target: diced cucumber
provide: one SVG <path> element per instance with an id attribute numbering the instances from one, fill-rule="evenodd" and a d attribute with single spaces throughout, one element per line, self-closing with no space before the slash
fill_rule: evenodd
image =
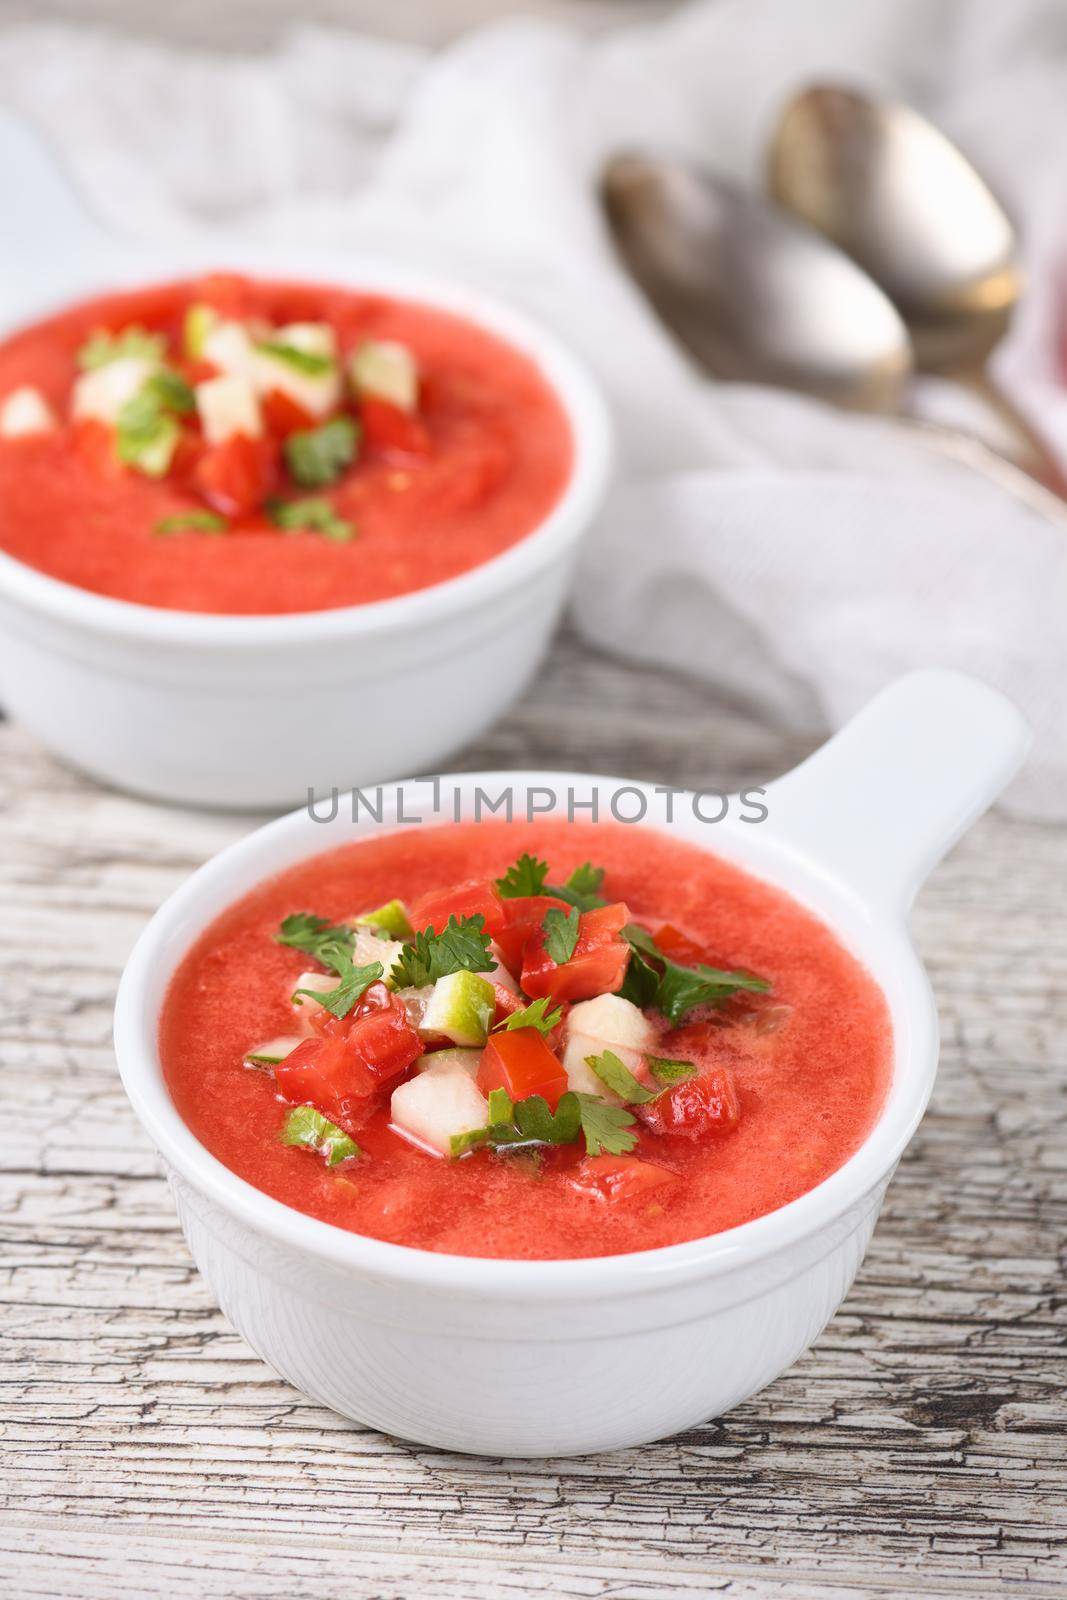
<path id="1" fill-rule="evenodd" d="M 276 391 L 288 397 L 313 417 L 321 417 L 334 410 L 342 398 L 342 385 L 334 329 L 327 323 L 294 323 L 276 329 L 265 339 L 256 344 L 254 352 L 255 381 L 261 393 Z"/>
<path id="2" fill-rule="evenodd" d="M 181 436 L 181 426 L 173 416 L 160 413 L 148 427 L 127 432 L 120 424 L 117 439 L 117 453 L 120 459 L 147 477 L 162 478 L 168 472 Z"/>
<path id="3" fill-rule="evenodd" d="M 297 993 L 298 990 L 310 990 L 316 993 L 328 993 L 337 988 L 341 981 L 339 975 L 319 970 L 302 972 L 292 985 L 290 992 L 290 1000 L 295 1010 L 297 1023 L 308 1033 L 312 1032 L 311 1018 L 324 1008 L 307 993 Z"/>
<path id="4" fill-rule="evenodd" d="M 224 374 L 196 385 L 194 393 L 204 436 L 209 445 L 219 445 L 235 435 L 242 434 L 250 438 L 259 438 L 264 431 L 258 395 L 249 379 L 237 374 Z"/>
<path id="5" fill-rule="evenodd" d="M 444 1071 L 460 1068 L 473 1079 L 477 1077 L 483 1053 L 479 1048 L 456 1047 L 443 1049 L 422 1055 L 415 1061 L 415 1069 L 421 1073 L 431 1071 L 439 1074 Z"/>
<path id="6" fill-rule="evenodd" d="M 414 932 L 405 903 L 398 899 L 393 899 L 380 906 L 361 914 L 353 919 L 356 925 L 366 925 L 383 931 L 389 938 L 402 941 L 410 940 Z"/>
<path id="7" fill-rule="evenodd" d="M 243 1058 L 244 1064 L 257 1067 L 268 1067 L 278 1065 L 304 1041 L 300 1036 L 279 1036 L 254 1047 Z"/>
<path id="8" fill-rule="evenodd" d="M 407 986 L 396 989 L 396 995 L 403 1005 L 411 1026 L 418 1032 L 422 1032 L 425 1013 L 433 994 L 433 985 L 419 987 Z"/>
<path id="9" fill-rule="evenodd" d="M 286 1145 L 302 1146 L 322 1155 L 328 1168 L 335 1166 L 341 1162 L 362 1155 L 360 1148 L 343 1129 L 334 1124 L 315 1108 L 309 1105 L 296 1107 L 288 1113 L 282 1129 L 281 1140 Z"/>
<path id="10" fill-rule="evenodd" d="M 464 1067 L 453 1065 L 441 1070 L 426 1071 L 400 1085 L 391 1096 L 391 1119 L 395 1129 L 415 1142 L 444 1156 L 450 1156 L 454 1137 L 483 1127 L 487 1124 L 488 1104 Z"/>
<path id="11" fill-rule="evenodd" d="M 425 1035 L 446 1037 L 458 1045 L 479 1046 L 486 1042 L 495 1011 L 495 996 L 492 984 L 481 974 L 461 970 L 437 979 L 424 1015 L 420 1031 Z"/>
<path id="12" fill-rule="evenodd" d="M 256 371 L 256 350 L 249 332 L 242 323 L 230 319 L 217 322 L 205 335 L 201 350 L 201 357 L 224 374 L 240 376 L 254 382 Z"/>
<path id="13" fill-rule="evenodd" d="M 494 967 L 486 975 L 493 983 L 497 984 L 515 994 L 521 993 L 519 984 L 504 964 L 499 949 L 494 942 L 490 942 L 489 951 L 495 963 Z"/>
<path id="14" fill-rule="evenodd" d="M 419 376 L 416 361 L 410 349 L 399 342 L 368 340 L 359 346 L 350 359 L 349 372 L 351 382 L 357 396 L 372 396 L 386 401 L 408 413 L 414 412 L 418 404 Z"/>
<path id="15" fill-rule="evenodd" d="M 53 431 L 57 425 L 55 414 L 41 391 L 25 384 L 9 393 L 0 406 L 0 436 L 8 438 L 20 437 Z"/>
<path id="16" fill-rule="evenodd" d="M 562 1058 L 570 1089 L 577 1093 L 596 1095 L 613 1106 L 621 1106 L 625 1102 L 608 1087 L 588 1063 L 588 1057 L 599 1057 L 609 1049 L 641 1083 L 647 1081 L 643 1052 L 595 1036 L 578 1033 L 569 1028 Z"/>
<path id="17" fill-rule="evenodd" d="M 355 927 L 354 934 L 352 960 L 356 966 L 366 966 L 376 961 L 382 963 L 384 979 L 388 987 L 394 987 L 390 969 L 403 951 L 403 942 L 396 940 L 379 938 L 366 927 Z"/>
<path id="18" fill-rule="evenodd" d="M 215 329 L 219 326 L 221 319 L 217 311 L 206 303 L 199 302 L 189 305 L 183 321 L 183 352 L 192 360 L 201 360 L 204 356 L 206 342 Z"/>
<path id="19" fill-rule="evenodd" d="M 611 1046 L 623 1046 L 638 1050 L 649 1048 L 655 1042 L 656 1030 L 640 1008 L 617 994 L 604 994 L 572 1006 L 567 1019 L 567 1030 L 596 1037 Z"/>
<path id="20" fill-rule="evenodd" d="M 119 358 L 85 372 L 75 382 L 72 393 L 71 412 L 75 419 L 92 419 L 114 425 L 122 408 L 139 394 L 158 367 L 158 363 L 142 357 L 129 356 Z"/>

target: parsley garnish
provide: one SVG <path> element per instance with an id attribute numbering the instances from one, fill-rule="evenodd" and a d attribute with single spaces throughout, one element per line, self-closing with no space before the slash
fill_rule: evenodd
<path id="1" fill-rule="evenodd" d="M 182 378 L 167 369 L 162 369 L 148 378 L 137 393 L 120 408 L 116 421 L 116 445 L 119 458 L 150 477 L 161 477 L 166 473 L 180 436 L 180 428 L 171 412 L 189 412 L 195 404 L 191 390 Z"/>
<path id="2" fill-rule="evenodd" d="M 343 1161 L 361 1155 L 360 1147 L 340 1128 L 331 1122 L 312 1106 L 301 1105 L 288 1112 L 281 1134 L 281 1140 L 285 1145 L 306 1147 L 322 1155 L 328 1167 L 333 1167 Z"/>
<path id="3" fill-rule="evenodd" d="M 97 330 L 77 352 L 77 364 L 84 370 L 95 370 L 116 360 L 131 357 L 152 361 L 161 361 L 166 353 L 167 340 L 163 334 L 150 333 L 141 326 L 133 325 L 114 335 L 106 330 Z"/>
<path id="4" fill-rule="evenodd" d="M 299 913 L 285 917 L 275 938 L 278 943 L 306 952 L 342 977 L 351 966 L 351 955 L 354 943 L 353 930 L 345 925 L 331 925 L 328 920 L 309 913 Z"/>
<path id="5" fill-rule="evenodd" d="M 641 1005 L 655 1005 L 672 1024 L 677 1025 L 692 1009 L 705 1004 L 717 1006 L 739 990 L 766 992 L 772 987 L 768 981 L 742 972 L 715 969 L 703 964 L 686 967 L 667 958 L 659 949 L 651 935 L 635 924 L 629 924 L 622 930 L 637 958 L 636 972 L 629 971 L 621 993 Z M 655 989 L 649 998 L 637 999 L 636 994 L 648 994 L 650 975 L 655 978 Z M 632 955 L 630 969 L 634 968 L 636 958 Z"/>
<path id="6" fill-rule="evenodd" d="M 301 499 L 287 502 L 276 500 L 269 503 L 267 512 L 275 526 L 287 531 L 308 531 L 321 532 L 332 542 L 348 542 L 356 537 L 357 531 L 355 524 L 339 516 L 330 501 L 323 497 L 306 497 Z"/>
<path id="7" fill-rule="evenodd" d="M 191 387 L 181 375 L 169 368 L 163 367 L 148 378 L 141 392 L 151 397 L 160 408 L 183 414 L 191 414 L 196 408 L 195 396 Z"/>
<path id="8" fill-rule="evenodd" d="M 191 510 L 166 517 L 157 522 L 153 531 L 158 535 L 168 535 L 186 531 L 197 531 L 209 533 L 223 533 L 229 528 L 226 518 L 206 510 Z"/>
<path id="9" fill-rule="evenodd" d="M 356 423 L 350 417 L 338 416 L 316 428 L 292 433 L 285 442 L 284 451 L 289 470 L 295 481 L 303 487 L 320 488 L 334 482 L 355 458 L 359 436 Z"/>
<path id="10" fill-rule="evenodd" d="M 297 372 L 309 376 L 320 376 L 330 371 L 335 364 L 333 358 L 325 354 L 306 350 L 279 340 L 266 340 L 257 343 L 257 350 L 283 362 Z"/>
<path id="11" fill-rule="evenodd" d="M 545 914 L 543 925 L 545 950 L 556 965 L 562 965 L 569 961 L 573 955 L 578 941 L 580 922 L 580 914 L 577 907 L 572 907 L 566 912 L 552 906 Z"/>
<path id="12" fill-rule="evenodd" d="M 461 1155 L 470 1149 L 486 1146 L 496 1150 L 531 1144 L 565 1144 L 575 1142 L 581 1131 L 582 1119 L 578 1096 L 568 1091 L 561 1097 L 556 1112 L 552 1112 L 542 1096 L 534 1095 L 516 1103 L 512 1103 L 505 1090 L 493 1090 L 489 1097 L 488 1123 L 486 1127 L 454 1136 L 451 1142 L 453 1156 Z"/>
<path id="13" fill-rule="evenodd" d="M 561 1024 L 563 1019 L 562 1007 L 549 1012 L 547 1009 L 549 1002 L 547 998 L 539 998 L 524 1008 L 509 1015 L 494 1031 L 503 1031 L 527 1028 L 535 1028 L 541 1035 L 546 1035 Z"/>
<path id="14" fill-rule="evenodd" d="M 396 987 L 424 987 L 449 974 L 460 971 L 489 972 L 497 965 L 489 952 L 489 936 L 484 930 L 484 917 L 479 914 L 458 921 L 453 913 L 440 933 L 418 932 L 403 947 L 391 968 L 391 978 Z"/>
<path id="15" fill-rule="evenodd" d="M 360 967 L 349 964 L 340 972 L 341 982 L 332 989 L 320 992 L 305 987 L 294 991 L 293 1000 L 297 1004 L 297 996 L 305 995 L 316 1001 L 338 1018 L 346 1017 L 368 988 L 384 976 L 384 965 L 377 961 Z"/>
<path id="16" fill-rule="evenodd" d="M 637 1144 L 637 1135 L 630 1131 L 636 1119 L 629 1112 L 609 1105 L 597 1096 L 577 1093 L 575 1097 L 579 1103 L 582 1132 L 585 1138 L 587 1153 L 592 1156 L 602 1153 L 616 1155 L 628 1153 Z"/>
<path id="17" fill-rule="evenodd" d="M 547 885 L 543 892 L 561 899 L 585 912 L 601 907 L 606 903 L 598 893 L 605 875 L 605 869 L 586 862 L 574 869 L 562 885 Z"/>
<path id="18" fill-rule="evenodd" d="M 503 898 L 512 898 L 545 895 L 560 899 L 582 912 L 594 909 L 606 903 L 598 895 L 606 870 L 586 862 L 574 869 L 562 885 L 552 885 L 547 882 L 549 867 L 548 863 L 524 852 L 500 879 L 495 880 L 497 890 Z"/>
<path id="19" fill-rule="evenodd" d="M 540 860 L 528 853 L 523 853 L 501 878 L 495 879 L 495 885 L 502 898 L 532 897 L 541 894 L 549 870 L 548 863 Z"/>
<path id="20" fill-rule="evenodd" d="M 586 1056 L 586 1062 L 606 1086 L 627 1103 L 642 1104 L 655 1099 L 660 1091 L 649 1089 L 641 1084 L 614 1052 L 607 1050 L 601 1054 Z"/>

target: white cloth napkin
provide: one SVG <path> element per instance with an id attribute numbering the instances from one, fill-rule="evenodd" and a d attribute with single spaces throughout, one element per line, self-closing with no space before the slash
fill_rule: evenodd
<path id="1" fill-rule="evenodd" d="M 999 685 L 1026 710 L 1038 734 L 1035 754 L 1010 796 L 1028 814 L 1067 817 L 1067 547 L 1064 532 L 882 420 L 840 414 L 797 395 L 704 381 L 677 351 L 611 255 L 591 185 L 606 152 L 645 139 L 688 149 L 742 180 L 757 183 L 766 133 L 785 93 L 828 75 L 903 96 L 928 112 L 977 159 L 1021 221 L 1033 294 L 997 359 L 1001 377 L 1067 455 L 1067 401 L 1060 330 L 1067 320 L 1067 7 L 1054 0 L 703 0 L 665 22 L 586 41 L 557 26 L 519 19 L 490 25 L 437 56 L 331 30 L 297 29 L 273 55 L 244 59 L 181 52 L 75 28 L 36 25 L 0 33 L 0 98 L 35 121 L 63 149 L 96 211 L 117 231 L 156 238 L 240 217 L 243 235 L 330 242 L 403 257 L 480 283 L 542 315 L 587 356 L 609 392 L 620 433 L 620 481 L 590 543 L 572 602 L 577 626 L 601 647 L 689 671 L 812 734 L 836 725 L 892 676 L 914 665 L 952 664 Z"/>

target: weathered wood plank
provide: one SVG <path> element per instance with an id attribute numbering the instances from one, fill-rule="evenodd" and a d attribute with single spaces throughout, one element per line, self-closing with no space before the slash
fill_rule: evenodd
<path id="1" fill-rule="evenodd" d="M 0 1346 L 0 1594 L 118 1600 L 151 1595 L 295 1600 L 325 1593 L 477 1600 L 546 1594 L 588 1600 L 715 1594 L 805 1600 L 818 1596 L 1067 1594 L 1062 1256 L 1067 1230 L 1067 934 L 1062 909 L 1067 830 L 988 818 L 937 873 L 920 901 L 915 925 L 938 990 L 946 1045 L 932 1110 L 899 1171 L 869 1257 L 844 1308 L 806 1358 L 763 1394 L 720 1421 L 646 1449 L 580 1461 L 519 1463 L 457 1458 L 386 1439 L 327 1414 L 270 1373 L 230 1330 L 191 1265 L 154 1159 L 124 1102 L 110 1049 L 110 1012 L 117 973 L 141 925 L 170 887 L 254 820 L 150 807 L 104 791 L 50 762 L 18 729 L 0 725 L 0 1120 Z M 566 766 L 727 788 L 775 774 L 805 749 L 690 683 L 592 658 L 563 638 L 538 691 L 457 764 Z"/>

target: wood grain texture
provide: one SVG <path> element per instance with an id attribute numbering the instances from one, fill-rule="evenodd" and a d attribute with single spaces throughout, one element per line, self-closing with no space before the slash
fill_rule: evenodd
<path id="1" fill-rule="evenodd" d="M 172 886 L 253 820 L 152 807 L 100 789 L 48 760 L 19 729 L 0 725 L 0 1061 L 0 1595 L 55 1600 L 299 1600 L 329 1596 L 389 1600 L 638 1600 L 727 1594 L 732 1600 L 1067 1594 L 1063 1265 L 1067 1212 L 1067 928 L 1063 915 L 1067 830 L 987 818 L 939 870 L 920 900 L 916 924 L 941 1002 L 945 1054 L 932 1108 L 898 1175 L 853 1294 L 810 1353 L 776 1384 L 723 1419 L 646 1449 L 575 1461 L 525 1463 L 452 1457 L 361 1430 L 305 1400 L 270 1372 L 228 1327 L 190 1263 L 158 1166 L 120 1091 L 109 1036 L 116 975 L 142 924 Z M 771 776 L 805 751 L 689 682 L 593 658 L 564 637 L 539 688 L 457 766 L 568 766 L 683 783 L 730 786 Z"/>

